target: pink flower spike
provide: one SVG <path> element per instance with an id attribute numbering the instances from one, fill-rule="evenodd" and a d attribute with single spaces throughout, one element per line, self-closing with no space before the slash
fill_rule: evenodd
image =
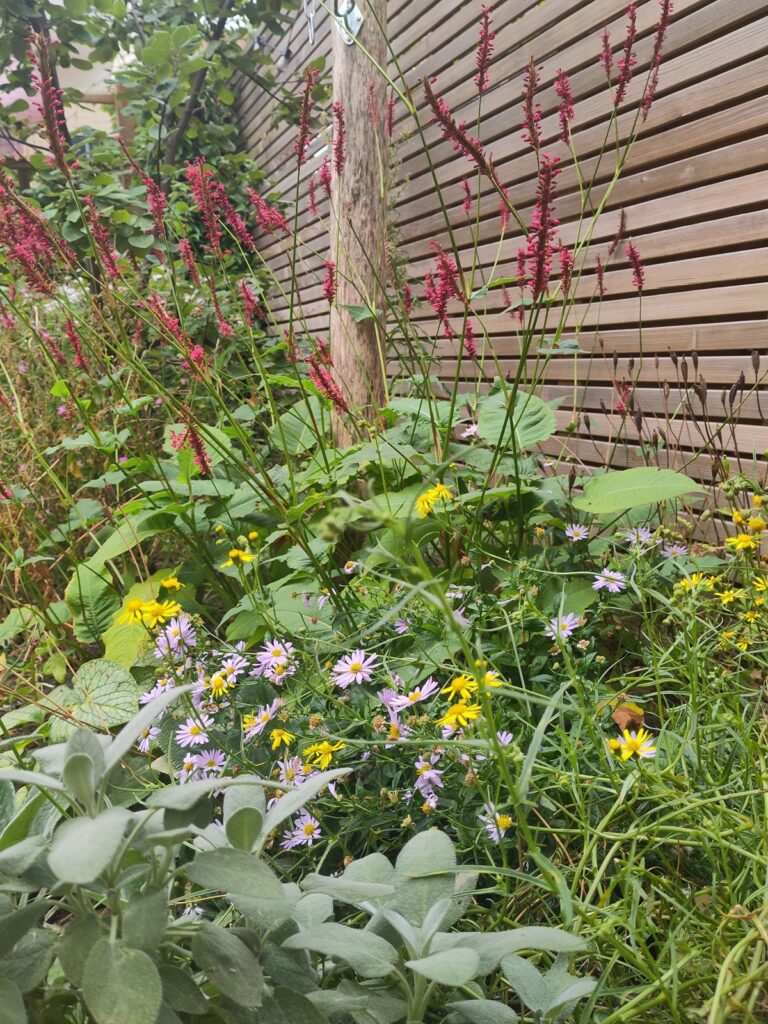
<path id="1" fill-rule="evenodd" d="M 495 32 L 491 29 L 490 10 L 485 4 L 482 9 L 479 30 L 479 39 L 476 57 L 477 72 L 474 78 L 479 93 L 486 91 L 489 84 L 488 68 L 492 57 L 495 43 Z"/>

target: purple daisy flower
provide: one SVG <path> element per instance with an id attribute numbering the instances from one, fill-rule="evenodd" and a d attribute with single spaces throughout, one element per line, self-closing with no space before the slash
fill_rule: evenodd
<path id="1" fill-rule="evenodd" d="M 138 748 L 141 753 L 148 754 L 153 743 L 160 731 L 158 727 L 149 727 L 141 732 L 139 737 Z"/>
<path id="2" fill-rule="evenodd" d="M 197 635 L 189 616 L 183 613 L 173 619 L 161 631 L 158 635 L 155 646 L 155 655 L 159 660 L 166 656 L 183 657 L 196 643 Z"/>
<path id="3" fill-rule="evenodd" d="M 395 711 L 400 712 L 419 702 L 423 701 L 434 695 L 439 688 L 439 683 L 430 677 L 425 683 L 411 691 L 405 695 L 395 695 L 391 701 L 391 706 Z"/>
<path id="4" fill-rule="evenodd" d="M 497 811 L 492 803 L 484 805 L 485 814 L 479 816 L 480 820 L 483 824 L 489 836 L 494 842 L 499 843 L 513 823 L 511 816 Z"/>
<path id="5" fill-rule="evenodd" d="M 203 746 L 210 740 L 206 730 L 214 724 L 211 715 L 203 714 L 197 719 L 190 717 L 177 729 L 175 737 L 177 743 L 180 747 Z"/>
<path id="6" fill-rule="evenodd" d="M 287 830 L 281 843 L 282 849 L 291 850 L 299 846 L 311 846 L 321 835 L 319 822 L 304 809 L 294 821 L 291 829 Z"/>
<path id="7" fill-rule="evenodd" d="M 363 650 L 359 649 L 340 659 L 332 669 L 334 685 L 342 689 L 346 689 L 353 683 L 360 684 L 370 682 L 379 656 L 375 654 L 368 654 Z"/>
<path id="8" fill-rule="evenodd" d="M 666 558 L 678 558 L 686 556 L 688 552 L 686 546 L 681 544 L 672 544 L 666 545 L 662 548 L 662 555 Z"/>
<path id="9" fill-rule="evenodd" d="M 580 625 L 580 617 L 573 613 L 569 613 L 564 616 L 553 618 L 545 629 L 545 634 L 553 640 L 567 640 Z"/>
<path id="10" fill-rule="evenodd" d="M 576 523 L 566 525 L 565 532 L 566 538 L 572 541 L 578 541 L 587 540 L 589 536 L 589 530 L 587 526 Z"/>
<path id="11" fill-rule="evenodd" d="M 395 620 L 394 627 L 396 634 L 401 635 L 407 633 L 410 628 L 410 623 L 408 619 L 403 617 L 400 617 Z"/>
<path id="12" fill-rule="evenodd" d="M 607 589 L 609 593 L 618 593 L 626 588 L 625 576 L 621 572 L 614 570 L 604 570 L 595 576 L 592 588 L 594 590 Z"/>
<path id="13" fill-rule="evenodd" d="M 218 775 L 222 772 L 226 761 L 226 755 L 220 750 L 213 748 L 201 752 L 195 756 L 195 760 L 197 767 L 201 774 L 207 777 Z"/>

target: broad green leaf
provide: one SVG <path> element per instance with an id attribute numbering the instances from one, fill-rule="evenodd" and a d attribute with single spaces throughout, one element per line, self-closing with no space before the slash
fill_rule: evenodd
<path id="1" fill-rule="evenodd" d="M 20 769 L 0 769 L 0 780 L 7 780 L 11 782 L 15 782 L 21 785 L 29 785 L 38 787 L 42 789 L 50 789 L 62 792 L 66 789 L 61 781 L 41 773 L 28 771 Z"/>
<path id="2" fill-rule="evenodd" d="M 512 954 L 503 958 L 501 965 L 502 972 L 515 992 L 530 1010 L 541 1012 L 545 1011 L 549 1001 L 546 981 L 544 977 L 534 966 L 522 957 Z"/>
<path id="3" fill-rule="evenodd" d="M 457 986 L 465 984 L 474 978 L 478 970 L 479 959 L 477 953 L 470 949 L 463 947 L 457 947 L 452 949 L 444 950 L 419 959 L 406 961 L 405 966 L 422 976 L 444 985 Z"/>
<path id="4" fill-rule="evenodd" d="M 508 414 L 508 397 L 501 392 L 480 399 L 478 404 L 477 437 L 494 447 L 500 444 L 508 450 L 525 451 L 546 440 L 555 432 L 557 425 L 553 408 L 535 395 L 519 391 L 515 395 L 513 410 Z"/>
<path id="5" fill-rule="evenodd" d="M 12 640 L 26 629 L 30 627 L 36 618 L 34 608 L 27 606 L 21 606 L 12 609 L 0 625 L 0 645 L 4 645 Z"/>
<path id="6" fill-rule="evenodd" d="M 36 928 L 26 934 L 16 945 L 12 954 L 0 958 L 0 978 L 14 983 L 23 994 L 31 991 L 41 984 L 48 973 L 53 957 L 53 946 L 56 938 L 52 932 L 41 928 Z"/>
<path id="7" fill-rule="evenodd" d="M 27 1015 L 21 993 L 15 983 L 5 978 L 0 978 L 0 1024 L 27 1024 Z"/>
<path id="8" fill-rule="evenodd" d="M 131 897 L 123 915 L 122 939 L 130 946 L 154 952 L 162 942 L 169 919 L 168 897 L 165 889 L 150 889 L 136 896 Z"/>
<path id="9" fill-rule="evenodd" d="M 241 850 L 223 848 L 199 853 L 186 868 L 187 878 L 206 889 L 244 895 L 257 894 L 267 899 L 284 904 L 286 900 L 282 887 L 276 875 L 262 862 L 256 856 Z"/>
<path id="10" fill-rule="evenodd" d="M 59 881 L 79 885 L 86 885 L 95 881 L 110 863 L 122 843 L 129 812 L 122 808 L 112 807 L 102 812 L 94 818 L 86 817 L 74 818 L 63 822 L 55 832 L 48 860 L 50 868 Z"/>
<path id="11" fill-rule="evenodd" d="M 175 516 L 171 513 L 155 509 L 147 509 L 128 516 L 116 526 L 107 538 L 79 569 L 86 571 L 90 569 L 98 573 L 108 561 L 115 559 L 147 539 L 170 529 L 174 525 Z"/>
<path id="12" fill-rule="evenodd" d="M 327 876 L 311 873 L 301 882 L 302 888 L 309 893 L 324 893 L 341 902 L 357 905 L 375 899 L 380 899 L 393 896 L 396 891 L 393 885 L 375 883 L 371 882 L 358 882 L 347 878 L 343 875 L 338 877 Z"/>
<path id="13" fill-rule="evenodd" d="M 206 921 L 202 921 L 192 943 L 192 954 L 198 966 L 227 998 L 244 1007 L 255 1008 L 261 1007 L 264 984 L 264 977 L 260 964 L 245 944 L 232 932 Z"/>
<path id="14" fill-rule="evenodd" d="M 518 1015 L 509 1007 L 499 1002 L 485 999 L 451 1002 L 449 1006 L 455 1020 L 472 1024 L 515 1024 L 519 1019 Z"/>
<path id="15" fill-rule="evenodd" d="M 397 961 L 397 952 L 393 946 L 384 939 L 374 934 L 334 923 L 324 923 L 291 936 L 283 942 L 283 948 L 311 950 L 346 962 L 363 978 L 382 978 L 391 973 Z"/>
<path id="16" fill-rule="evenodd" d="M 246 785 L 231 786 L 226 790 L 223 803 L 223 817 L 225 832 L 232 846 L 238 849 L 248 851 L 252 850 L 261 832 L 266 811 L 266 801 L 263 785 Z"/>
<path id="17" fill-rule="evenodd" d="M 122 666 L 107 659 L 98 659 L 82 665 L 75 675 L 71 687 L 65 685 L 57 687 L 39 703 L 43 707 L 64 712 L 67 716 L 53 719 L 51 726 L 51 738 L 55 740 L 66 738 L 75 730 L 77 723 L 105 729 L 124 723 L 137 713 L 139 708 L 139 690 L 131 674 Z"/>
<path id="18" fill-rule="evenodd" d="M 30 929 L 37 924 L 38 920 L 51 905 L 50 901 L 44 900 L 35 900 L 7 914 L 0 916 L 0 956 L 9 952 Z"/>
<path id="19" fill-rule="evenodd" d="M 96 642 L 108 627 L 120 605 L 120 601 L 110 577 L 104 572 L 90 567 L 84 563 L 76 568 L 65 590 L 64 597 L 73 614 L 75 637 L 86 643 Z"/>
<path id="20" fill-rule="evenodd" d="M 160 965 L 159 970 L 162 984 L 164 1001 L 175 1010 L 186 1013 L 195 1014 L 205 1013 L 208 1004 L 206 999 L 189 973 L 177 967 L 166 965 Z"/>
<path id="21" fill-rule="evenodd" d="M 378 310 L 373 310 L 367 306 L 343 305 L 342 308 L 348 312 L 352 321 L 358 323 L 376 319 L 379 314 Z"/>
<path id="22" fill-rule="evenodd" d="M 95 913 L 84 917 L 76 917 L 67 924 L 65 929 L 58 939 L 56 951 L 63 970 L 68 980 L 77 987 L 81 987 L 83 974 L 88 955 L 95 944 L 105 933 Z"/>
<path id="23" fill-rule="evenodd" d="M 453 844 L 446 834 L 436 829 L 430 829 L 411 838 L 405 845 L 397 858 L 395 866 L 395 885 L 397 889 L 395 907 L 413 925 L 420 926 L 434 902 L 453 896 L 455 886 L 456 856 Z"/>
<path id="24" fill-rule="evenodd" d="M 443 933 L 435 938 L 433 948 L 438 949 L 455 946 L 457 942 L 473 950 L 479 955 L 478 974 L 487 975 L 496 968 L 504 956 L 526 949 L 564 953 L 573 953 L 583 951 L 586 947 L 585 942 L 580 938 L 558 929 L 538 926 L 525 926 L 520 928 L 501 932 Z"/>
<path id="25" fill-rule="evenodd" d="M 244 806 L 234 811 L 226 820 L 224 825 L 226 837 L 235 849 L 248 852 L 252 850 L 261 832 L 263 824 L 263 814 L 254 807 Z M 238 787 L 231 787 L 227 793 L 237 792 Z"/>
<path id="26" fill-rule="evenodd" d="M 584 487 L 583 495 L 572 500 L 575 508 L 598 515 L 622 512 L 633 508 L 663 502 L 684 495 L 703 491 L 700 485 L 683 474 L 672 470 L 647 467 L 637 467 L 625 470 L 612 470 L 588 480 Z"/>
<path id="27" fill-rule="evenodd" d="M 279 449 L 284 449 L 287 456 L 296 455 L 307 451 L 315 447 L 327 426 L 327 417 L 323 415 L 321 402 L 316 396 L 312 395 L 296 403 L 279 417 L 278 425 L 271 433 L 273 444 Z"/>
<path id="28" fill-rule="evenodd" d="M 147 1024 L 156 1020 L 162 1000 L 162 986 L 157 968 L 146 952 L 128 947 L 121 942 L 102 938 L 95 943 L 86 961 L 83 973 L 82 993 L 87 1007 L 97 1024 Z"/>
<path id="29" fill-rule="evenodd" d="M 15 806 L 15 791 L 9 780 L 4 780 L 0 782 L 0 833 L 6 826 L 14 816 Z"/>

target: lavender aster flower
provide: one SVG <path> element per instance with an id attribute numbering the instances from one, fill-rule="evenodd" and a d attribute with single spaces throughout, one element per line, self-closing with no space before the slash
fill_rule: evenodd
<path id="1" fill-rule="evenodd" d="M 141 732 L 139 737 L 138 748 L 141 753 L 148 754 L 153 743 L 160 731 L 158 727 L 149 727 Z"/>
<path id="2" fill-rule="evenodd" d="M 589 536 L 589 529 L 584 525 L 576 523 L 566 525 L 565 532 L 566 538 L 572 541 L 578 541 L 587 540 Z"/>
<path id="3" fill-rule="evenodd" d="M 203 776 L 210 777 L 218 775 L 222 773 L 226 760 L 226 755 L 218 749 L 212 748 L 201 752 L 195 756 L 196 766 Z"/>
<path id="4" fill-rule="evenodd" d="M 306 780 L 306 776 L 303 763 L 300 757 L 296 756 L 278 761 L 279 781 L 286 785 L 299 785 Z"/>
<path id="5" fill-rule="evenodd" d="M 594 590 L 607 589 L 609 593 L 618 593 L 626 588 L 625 576 L 621 572 L 614 570 L 604 570 L 595 576 L 592 588 Z"/>
<path id="6" fill-rule="evenodd" d="M 546 635 L 554 640 L 567 640 L 573 633 L 580 624 L 580 617 L 573 613 L 569 613 L 564 616 L 553 618 L 545 629 Z"/>
<path id="7" fill-rule="evenodd" d="M 637 527 L 628 531 L 624 537 L 627 543 L 634 547 L 641 547 L 651 543 L 653 536 L 652 531 L 646 527 Z"/>
<path id="8" fill-rule="evenodd" d="M 435 788 L 442 788 L 444 784 L 442 778 L 443 771 L 434 767 L 440 760 L 440 753 L 434 752 L 428 757 L 421 757 L 415 762 L 415 766 L 417 774 L 415 785 L 416 789 L 428 796 L 435 793 Z"/>
<path id="9" fill-rule="evenodd" d="M 494 842 L 499 843 L 513 823 L 511 816 L 497 811 L 492 803 L 484 805 L 485 814 L 479 816 L 489 836 Z"/>
<path id="10" fill-rule="evenodd" d="M 404 710 L 419 702 L 426 700 L 433 695 L 439 688 L 439 683 L 430 677 L 425 683 L 411 691 L 406 695 L 395 695 L 391 701 L 391 706 L 394 710 L 399 712 Z"/>
<path id="11" fill-rule="evenodd" d="M 299 846 L 311 846 L 321 834 L 319 822 L 304 809 L 294 821 L 291 829 L 287 830 L 281 843 L 282 849 L 291 850 Z"/>
<path id="12" fill-rule="evenodd" d="M 353 683 L 360 684 L 370 682 L 379 656 L 375 654 L 368 655 L 364 650 L 359 649 L 340 659 L 332 669 L 333 677 L 333 683 L 341 689 L 346 689 Z"/>
<path id="13" fill-rule="evenodd" d="M 662 555 L 666 558 L 679 558 L 687 555 L 687 547 L 683 544 L 673 544 L 662 546 Z"/>
<path id="14" fill-rule="evenodd" d="M 410 628 L 410 623 L 408 619 L 403 617 L 400 617 L 395 620 L 394 627 L 396 634 L 401 635 L 407 633 Z"/>
<path id="15" fill-rule="evenodd" d="M 169 656 L 177 658 L 182 657 L 193 647 L 197 639 L 197 635 L 189 616 L 183 613 L 176 618 L 171 619 L 168 625 L 161 630 L 157 637 L 155 647 L 155 656 L 159 659 Z"/>
<path id="16" fill-rule="evenodd" d="M 213 721 L 212 717 L 206 714 L 202 714 L 199 719 L 191 718 L 187 718 L 186 722 L 178 727 L 175 736 L 177 744 L 182 747 L 201 746 L 205 745 L 209 740 L 208 732 L 204 731 L 213 725 Z"/>

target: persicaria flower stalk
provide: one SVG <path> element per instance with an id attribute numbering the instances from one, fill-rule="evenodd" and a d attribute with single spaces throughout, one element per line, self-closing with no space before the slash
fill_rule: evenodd
<path id="1" fill-rule="evenodd" d="M 391 96 L 387 101 L 386 118 L 386 129 L 388 138 L 391 140 L 394 132 L 394 123 L 395 97 Z"/>
<path id="2" fill-rule="evenodd" d="M 41 329 L 40 337 L 46 350 L 54 363 L 62 366 L 66 364 L 66 357 L 52 336 L 47 332 Z"/>
<path id="3" fill-rule="evenodd" d="M 473 325 L 471 318 L 467 318 L 464 330 L 463 345 L 466 356 L 471 359 L 475 359 L 477 355 L 477 351 Z"/>
<path id="4" fill-rule="evenodd" d="M 569 146 L 571 137 L 570 124 L 574 117 L 574 102 L 570 82 L 568 76 L 564 70 L 558 69 L 555 81 L 555 91 L 560 101 L 558 112 L 560 127 L 560 137 L 565 144 Z"/>
<path id="5" fill-rule="evenodd" d="M 116 279 L 120 273 L 117 263 L 117 254 L 112 244 L 109 233 L 100 218 L 92 196 L 86 196 L 83 201 L 86 219 L 89 227 L 94 245 L 109 276 Z"/>
<path id="6" fill-rule="evenodd" d="M 470 185 L 467 179 L 465 177 L 460 184 L 464 194 L 462 206 L 465 214 L 469 216 L 471 212 L 472 198 L 472 194 Z"/>
<path id="7" fill-rule="evenodd" d="M 30 48 L 28 55 L 35 69 L 31 79 L 41 98 L 35 105 L 41 113 L 53 161 L 62 173 L 69 177 L 70 169 L 66 159 L 68 134 L 64 110 L 61 98 L 63 92 L 54 85 L 52 69 L 50 64 L 48 40 L 43 33 L 33 33 L 29 38 Z"/>
<path id="8" fill-rule="evenodd" d="M 536 90 L 539 83 L 539 71 L 532 58 L 524 74 L 523 87 L 523 119 L 522 124 L 523 130 L 522 137 L 525 142 L 538 152 L 541 144 L 541 108 L 536 99 Z"/>
<path id="9" fill-rule="evenodd" d="M 332 181 L 330 160 L 326 154 L 318 171 L 318 182 L 329 199 L 331 195 L 331 185 Z"/>
<path id="10" fill-rule="evenodd" d="M 75 366 L 84 370 L 88 370 L 88 362 L 84 354 L 80 336 L 72 320 L 67 318 L 64 328 L 65 333 L 72 347 L 74 355 L 73 362 Z"/>
<path id="11" fill-rule="evenodd" d="M 290 232 L 289 224 L 284 214 L 269 203 L 253 189 L 248 189 L 247 194 L 255 212 L 257 221 L 263 231 L 274 234 L 279 231 Z"/>
<path id="12" fill-rule="evenodd" d="M 329 304 L 332 305 L 337 291 L 336 265 L 328 259 L 324 264 L 326 269 L 323 287 L 324 294 Z"/>
<path id="13" fill-rule="evenodd" d="M 626 247 L 626 255 L 632 268 L 632 282 L 634 287 L 641 293 L 645 283 L 645 277 L 644 268 L 638 250 L 632 242 L 629 242 Z"/>
<path id="14" fill-rule="evenodd" d="M 314 105 L 312 93 L 319 79 L 319 69 L 312 67 L 307 67 L 304 72 L 304 85 L 299 116 L 298 134 L 294 144 L 294 150 L 300 166 L 306 161 L 310 142 L 311 122 L 311 112 Z"/>
<path id="15" fill-rule="evenodd" d="M 432 82 L 425 78 L 423 84 L 426 101 L 434 113 L 429 123 L 435 123 L 440 125 L 443 138 L 451 141 L 455 150 L 461 153 L 484 172 L 492 181 L 496 182 L 496 175 L 478 139 L 467 133 L 467 121 L 457 122 L 453 116 L 444 99 L 436 96 L 432 88 Z"/>
<path id="16" fill-rule="evenodd" d="M 489 7 L 483 5 L 479 28 L 479 40 L 476 55 L 476 62 L 477 72 L 474 78 L 479 93 L 483 93 L 489 86 L 489 75 L 488 71 L 495 44 L 495 33 L 491 28 Z"/>
<path id="17" fill-rule="evenodd" d="M 672 0 L 661 0 L 660 16 L 656 26 L 650 76 L 641 102 L 642 116 L 644 122 L 647 118 L 648 114 L 653 103 L 658 85 L 659 75 L 659 68 L 662 60 L 663 50 L 663 45 L 673 8 Z"/>
<path id="18" fill-rule="evenodd" d="M 203 477 L 209 477 L 212 467 L 212 461 L 204 442 L 193 421 L 190 411 L 185 407 L 182 416 L 185 422 L 186 428 L 183 433 L 171 433 L 170 440 L 171 446 L 177 451 L 187 448 L 191 449 L 194 462 Z"/>
<path id="19" fill-rule="evenodd" d="M 242 299 L 244 308 L 244 318 L 248 327 L 251 327 L 256 319 L 265 319 L 265 314 L 261 304 L 246 280 L 242 279 L 238 282 L 237 287 Z"/>
<path id="20" fill-rule="evenodd" d="M 346 154 L 346 134 L 343 104 L 339 101 L 335 101 L 332 105 L 333 125 L 333 160 L 334 170 L 337 176 L 341 175 L 343 170 Z"/>
<path id="21" fill-rule="evenodd" d="M 309 359 L 309 378 L 323 395 L 330 400 L 339 413 L 348 414 L 349 409 L 340 389 L 329 370 L 320 360 L 321 359 L 315 353 Z"/>
<path id="22" fill-rule="evenodd" d="M 617 61 L 617 82 L 614 97 L 614 105 L 617 109 L 624 100 L 626 92 L 632 77 L 633 69 L 637 61 L 634 49 L 637 31 L 636 20 L 636 7 L 635 3 L 630 3 L 626 10 L 627 23 L 626 34 L 622 54 Z"/>
<path id="23" fill-rule="evenodd" d="M 546 291 L 551 274 L 552 258 L 558 247 L 555 240 L 555 230 L 560 223 L 554 216 L 555 180 L 560 171 L 558 158 L 542 152 L 540 162 L 536 194 L 536 202 L 532 216 L 527 246 L 518 252 L 518 277 L 521 286 L 527 285 L 535 298 Z"/>
<path id="24" fill-rule="evenodd" d="M 228 323 L 223 313 L 216 289 L 214 280 L 211 276 L 209 279 L 209 289 L 216 319 L 218 332 L 223 337 L 231 337 L 235 334 L 232 326 Z"/>
<path id="25" fill-rule="evenodd" d="M 606 26 L 601 35 L 601 51 L 599 61 L 603 68 L 607 78 L 610 82 L 613 65 L 613 55 L 610 44 L 610 35 Z"/>
<path id="26" fill-rule="evenodd" d="M 179 251 L 181 258 L 185 265 L 192 281 L 198 288 L 201 284 L 201 279 L 190 242 L 185 238 L 181 238 L 179 242 Z"/>
<path id="27" fill-rule="evenodd" d="M 572 251 L 566 247 L 561 245 L 558 252 L 560 265 L 560 273 L 563 297 L 567 295 L 570 289 L 574 264 L 574 260 Z"/>
<path id="28" fill-rule="evenodd" d="M 148 176 L 144 176 L 143 181 L 147 191 L 147 204 L 155 226 L 155 231 L 158 236 L 163 237 L 165 232 L 164 216 L 167 205 L 166 198 L 162 190 L 154 179 Z"/>

